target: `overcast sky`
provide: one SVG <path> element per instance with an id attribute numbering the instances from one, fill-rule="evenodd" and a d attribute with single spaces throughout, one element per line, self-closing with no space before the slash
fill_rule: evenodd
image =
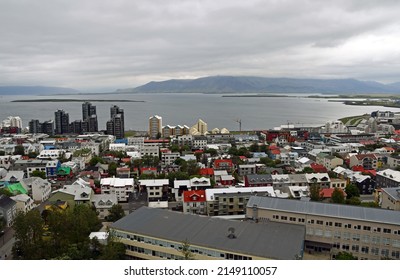
<path id="1" fill-rule="evenodd" d="M 139 86 L 152 80 L 161 80 L 175 78 L 194 78 L 211 75 L 252 75 L 270 77 L 356 78 L 363 80 L 373 80 L 386 83 L 400 81 L 400 1 L 340 0 L 333 1 L 279 0 L 128 0 L 0 0 L 0 85 L 39 85 L 72 87 L 82 91 L 107 90 Z"/>

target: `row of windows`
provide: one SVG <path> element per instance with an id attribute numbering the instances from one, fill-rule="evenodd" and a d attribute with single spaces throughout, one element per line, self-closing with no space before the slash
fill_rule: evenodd
<path id="1" fill-rule="evenodd" d="M 148 244 L 157 245 L 163 247 L 173 248 L 177 250 L 182 250 L 182 243 L 176 243 L 149 238 L 136 235 L 128 235 L 120 233 L 117 233 L 117 237 L 121 238 L 125 238 L 136 241 Z M 244 260 L 251 259 L 251 257 L 241 256 L 242 255 L 228 254 L 222 253 L 218 251 L 195 247 L 196 246 L 189 246 L 192 253 L 213 257 L 220 258 L 231 259 Z M 142 252 L 149 254 L 150 250 Z M 146 250 L 148 249 L 139 248 L 142 250 Z M 225 255 L 229 255 L 228 257 Z M 134 247 L 136 246 L 131 246 Z M 159 256 L 161 255 L 156 255 Z"/>
<path id="2" fill-rule="evenodd" d="M 325 226 L 343 227 L 349 229 L 360 230 L 378 232 L 378 233 L 382 232 L 386 234 L 390 234 L 392 233 L 392 229 L 386 228 L 374 227 L 368 226 L 354 225 L 347 223 L 336 222 L 332 222 L 326 221 Z M 311 219 L 306 221 L 309 224 L 325 225 L 323 220 L 317 220 Z M 284 220 L 284 221 L 288 220 L 288 216 L 273 215 L 273 219 L 280 220 Z M 294 222 L 298 221 L 299 222 L 303 222 L 306 220 L 303 218 L 289 217 L 289 220 Z M 394 234 L 400 235 L 400 230 L 394 230 L 393 233 Z"/>
<path id="3" fill-rule="evenodd" d="M 371 251 L 369 246 L 362 246 L 356 245 L 342 244 L 340 247 L 340 243 L 335 243 L 332 247 L 341 250 L 339 249 L 346 251 L 351 251 L 357 253 L 365 254 L 369 254 L 377 256 L 381 255 L 381 257 L 385 258 L 389 258 L 390 256 L 395 259 L 400 259 L 400 251 L 393 250 L 392 249 L 391 254 L 389 249 L 380 249 L 376 247 L 371 247 Z"/>

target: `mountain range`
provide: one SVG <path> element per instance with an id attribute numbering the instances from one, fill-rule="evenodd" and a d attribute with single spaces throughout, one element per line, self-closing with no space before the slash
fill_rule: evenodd
<path id="1" fill-rule="evenodd" d="M 354 79 L 305 79 L 283 78 L 271 78 L 248 76 L 211 76 L 195 79 L 176 79 L 161 81 L 157 82 L 153 81 L 141 86 L 134 88 L 120 89 L 116 92 L 153 93 L 310 93 L 333 94 L 377 94 L 381 93 L 388 94 L 393 94 L 400 93 L 400 83 L 385 84 L 372 81 L 362 81 Z"/>
<path id="2" fill-rule="evenodd" d="M 76 90 L 69 88 L 57 87 L 35 86 L 0 86 L 0 95 L 46 95 L 67 94 L 74 94 L 80 92 Z"/>

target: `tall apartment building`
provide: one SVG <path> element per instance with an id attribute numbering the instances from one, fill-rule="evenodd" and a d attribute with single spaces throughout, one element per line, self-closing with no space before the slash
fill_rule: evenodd
<path id="1" fill-rule="evenodd" d="M 67 113 L 63 110 L 57 110 L 55 113 L 55 133 L 58 134 L 64 134 L 69 133 L 69 114 Z"/>
<path id="2" fill-rule="evenodd" d="M 96 110 L 96 106 L 93 106 L 90 102 L 86 102 L 82 104 L 82 118 L 83 122 L 82 127 L 83 132 L 97 132 L 98 130 L 98 124 Z"/>
<path id="3" fill-rule="evenodd" d="M 29 123 L 29 133 L 35 134 L 42 133 L 50 135 L 50 136 L 54 134 L 54 121 L 52 120 L 46 121 L 42 123 L 37 120 L 31 120 Z"/>
<path id="4" fill-rule="evenodd" d="M 117 139 L 121 139 L 124 138 L 125 131 L 124 128 L 124 110 L 119 108 L 119 107 L 115 105 L 110 108 L 110 120 L 106 123 L 107 134 L 116 136 Z"/>
<path id="5" fill-rule="evenodd" d="M 349 252 L 359 259 L 400 259 L 400 219 L 397 211 L 364 207 L 288 199 L 254 196 L 247 202 L 246 213 L 246 218 L 256 220 L 259 222 L 268 222 L 272 221 L 291 224 L 305 225 L 306 229 L 305 244 L 305 252 L 316 255 L 320 258 L 334 258 L 337 253 L 341 251 Z"/>
<path id="6" fill-rule="evenodd" d="M 158 136 L 162 134 L 162 117 L 158 116 L 159 115 L 154 115 L 149 118 L 149 137 L 154 139 Z"/>

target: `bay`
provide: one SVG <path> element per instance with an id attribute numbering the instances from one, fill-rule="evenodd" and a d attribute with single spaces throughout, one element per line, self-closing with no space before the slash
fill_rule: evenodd
<path id="1" fill-rule="evenodd" d="M 115 104 L 125 111 L 125 130 L 133 130 L 144 131 L 148 130 L 148 117 L 157 114 L 163 118 L 163 125 L 184 125 L 193 126 L 199 118 L 207 122 L 209 130 L 216 128 L 226 128 L 230 130 L 239 130 L 239 123 L 235 120 L 242 120 L 242 130 L 251 130 L 268 129 L 288 123 L 300 126 L 319 126 L 331 121 L 344 117 L 364 114 L 379 110 L 398 112 L 398 109 L 378 106 L 353 106 L 345 105 L 339 102 L 330 102 L 326 99 L 307 98 L 305 94 L 285 94 L 286 97 L 261 97 L 222 97 L 222 94 L 183 93 L 174 93 L 118 94 L 113 93 L 109 94 L 91 94 L 48 96 L 0 96 L 0 121 L 9 116 L 21 116 L 25 128 L 31 119 L 38 119 L 42 121 L 53 119 L 55 110 L 61 109 L 69 113 L 70 121 L 78 120 L 82 118 L 81 102 L 33 102 L 23 103 L 10 101 L 29 99 L 79 99 L 83 102 L 89 100 L 96 106 L 99 125 L 99 129 L 105 129 L 105 125 L 110 116 L 110 107 Z M 97 102 L 94 100 L 109 100 L 113 102 Z M 145 101 L 143 102 L 125 102 L 124 100 Z"/>

